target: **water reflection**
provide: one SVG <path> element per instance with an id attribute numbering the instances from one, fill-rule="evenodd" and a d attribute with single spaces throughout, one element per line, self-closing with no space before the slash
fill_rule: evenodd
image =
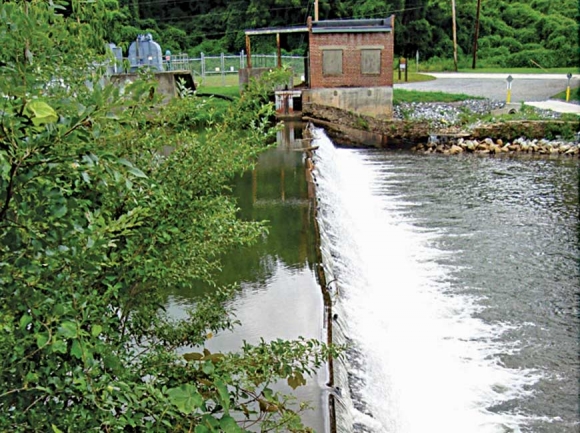
<path id="1" fill-rule="evenodd" d="M 254 246 L 233 251 L 223 257 L 223 271 L 215 278 L 218 286 L 238 284 L 240 289 L 230 305 L 241 324 L 232 332 L 223 332 L 207 342 L 207 348 L 212 351 L 233 351 L 239 348 L 243 342 L 256 343 L 262 338 L 268 341 L 279 338 L 292 339 L 300 337 L 323 339 L 322 327 L 323 301 L 314 270 L 316 258 L 315 247 L 315 235 L 312 216 L 313 204 L 309 199 L 304 167 L 301 137 L 301 124 L 288 124 L 278 135 L 278 146 L 269 150 L 260 156 L 256 169 L 237 178 L 232 186 L 233 195 L 237 198 L 240 217 L 247 221 L 267 221 L 268 232 Z M 296 394 L 299 399 L 310 401 L 317 409 L 304 417 L 306 423 L 317 431 L 325 431 L 325 414 L 322 391 L 326 375 L 322 373 L 305 386 L 298 389 Z M 167 309 L 171 317 L 180 318 L 185 316 L 185 309 L 194 305 L 200 294 L 210 292 L 213 288 L 201 284 L 194 290 L 175 290 L 168 294 Z"/>

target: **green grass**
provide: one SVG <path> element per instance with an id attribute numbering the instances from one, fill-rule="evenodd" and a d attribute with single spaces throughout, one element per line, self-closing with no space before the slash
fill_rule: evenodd
<path id="1" fill-rule="evenodd" d="M 195 78 L 197 84 L 201 87 L 223 87 L 238 86 L 238 74 L 226 74 L 222 77 L 219 73 L 215 75 L 206 75 L 205 77 L 197 76 Z"/>
<path id="2" fill-rule="evenodd" d="M 571 88 L 570 97 L 570 101 L 568 102 L 580 102 L 580 87 L 574 87 L 576 88 Z M 565 101 L 566 97 L 566 91 L 563 91 L 551 97 L 550 99 L 554 99 L 561 100 Z"/>
<path id="3" fill-rule="evenodd" d="M 412 72 L 408 71 L 407 82 L 422 82 L 435 80 L 435 77 L 427 74 L 421 73 Z M 401 78 L 399 81 L 399 75 L 397 70 L 395 70 L 393 75 L 395 84 L 405 83 L 405 75 L 403 71 L 401 74 Z"/>
<path id="4" fill-rule="evenodd" d="M 203 78 L 196 76 L 197 91 L 200 93 L 217 94 L 237 98 L 239 95 L 238 74 L 229 74 L 222 77 L 221 75 L 209 75 Z"/>
<path id="5" fill-rule="evenodd" d="M 458 72 L 471 73 L 495 73 L 512 74 L 516 73 L 525 74 L 560 74 L 565 75 L 569 73 L 578 73 L 578 69 L 569 67 L 557 68 L 552 68 L 542 69 L 535 67 L 537 68 L 479 68 L 475 69 L 467 68 L 460 68 Z"/>
<path id="6" fill-rule="evenodd" d="M 441 92 L 428 92 L 411 90 L 407 90 L 395 88 L 393 91 L 393 104 L 420 102 L 443 102 L 441 103 L 455 102 L 472 99 L 484 99 L 464 94 L 452 94 Z"/>

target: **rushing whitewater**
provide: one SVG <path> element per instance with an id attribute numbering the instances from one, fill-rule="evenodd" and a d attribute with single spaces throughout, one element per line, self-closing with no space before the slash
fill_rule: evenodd
<path id="1" fill-rule="evenodd" d="M 454 289 L 464 284 L 456 279 L 457 265 L 447 256 L 463 254 L 459 251 L 437 248 L 445 227 L 417 225 L 408 209 L 419 205 L 396 189 L 397 182 L 389 172 L 389 164 L 368 162 L 359 151 L 335 148 L 321 129 L 314 129 L 314 145 L 319 146 L 315 156 L 315 173 L 323 263 L 333 302 L 336 342 L 350 344 L 344 360 L 336 363 L 335 375 L 338 388 L 337 425 L 339 431 L 410 433 L 440 432 L 445 433 L 512 432 L 529 431 L 523 427 L 533 416 L 510 408 L 510 402 L 530 398 L 534 387 L 545 373 L 535 368 L 508 368 L 499 356 L 520 351 L 520 341 L 501 338 L 515 326 L 509 319 L 487 322 L 480 318 L 487 296 Z M 468 246 L 470 233 L 462 233 L 463 240 Z M 557 421 L 558 417 L 548 418 L 547 423 Z"/>

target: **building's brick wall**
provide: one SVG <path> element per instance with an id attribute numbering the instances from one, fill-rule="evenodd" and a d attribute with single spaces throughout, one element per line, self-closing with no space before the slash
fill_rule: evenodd
<path id="1" fill-rule="evenodd" d="M 392 32 L 378 33 L 315 33 L 309 32 L 310 60 L 310 88 L 350 87 L 368 87 L 393 86 L 393 58 L 394 48 Z M 375 47 L 384 46 L 381 55 L 381 71 L 379 75 L 362 75 L 361 70 L 361 47 Z M 323 75 L 322 47 L 341 47 L 343 51 L 342 75 Z"/>

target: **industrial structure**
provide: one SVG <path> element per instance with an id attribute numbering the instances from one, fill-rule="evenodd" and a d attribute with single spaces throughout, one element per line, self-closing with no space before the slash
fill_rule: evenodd
<path id="1" fill-rule="evenodd" d="M 195 90 L 195 84 L 191 70 L 165 70 L 164 65 L 168 63 L 169 59 L 164 59 L 160 45 L 154 41 L 150 34 L 140 35 L 131 44 L 128 51 L 127 64 L 124 60 L 122 48 L 110 43 L 109 47 L 115 57 L 115 61 L 109 67 L 109 75 L 112 82 L 121 86 L 134 81 L 138 78 L 140 70 L 145 68 L 151 72 L 158 83 L 156 91 L 163 96 L 165 102 L 178 95 L 178 83 L 182 82 L 187 89 Z"/>
<path id="2" fill-rule="evenodd" d="M 291 116 L 304 104 L 312 103 L 330 106 L 361 114 L 371 115 L 377 117 L 390 117 L 392 112 L 393 66 L 394 44 L 394 16 L 382 19 L 359 19 L 314 21 L 309 17 L 305 27 L 256 29 L 246 30 L 247 69 L 240 71 L 240 81 L 244 82 L 264 72 L 262 68 L 252 69 L 250 36 L 276 34 L 278 54 L 278 67 L 281 67 L 280 34 L 306 32 L 308 36 L 308 52 L 304 87 L 294 89 L 292 83 L 276 92 L 276 106 L 279 116 Z"/>

